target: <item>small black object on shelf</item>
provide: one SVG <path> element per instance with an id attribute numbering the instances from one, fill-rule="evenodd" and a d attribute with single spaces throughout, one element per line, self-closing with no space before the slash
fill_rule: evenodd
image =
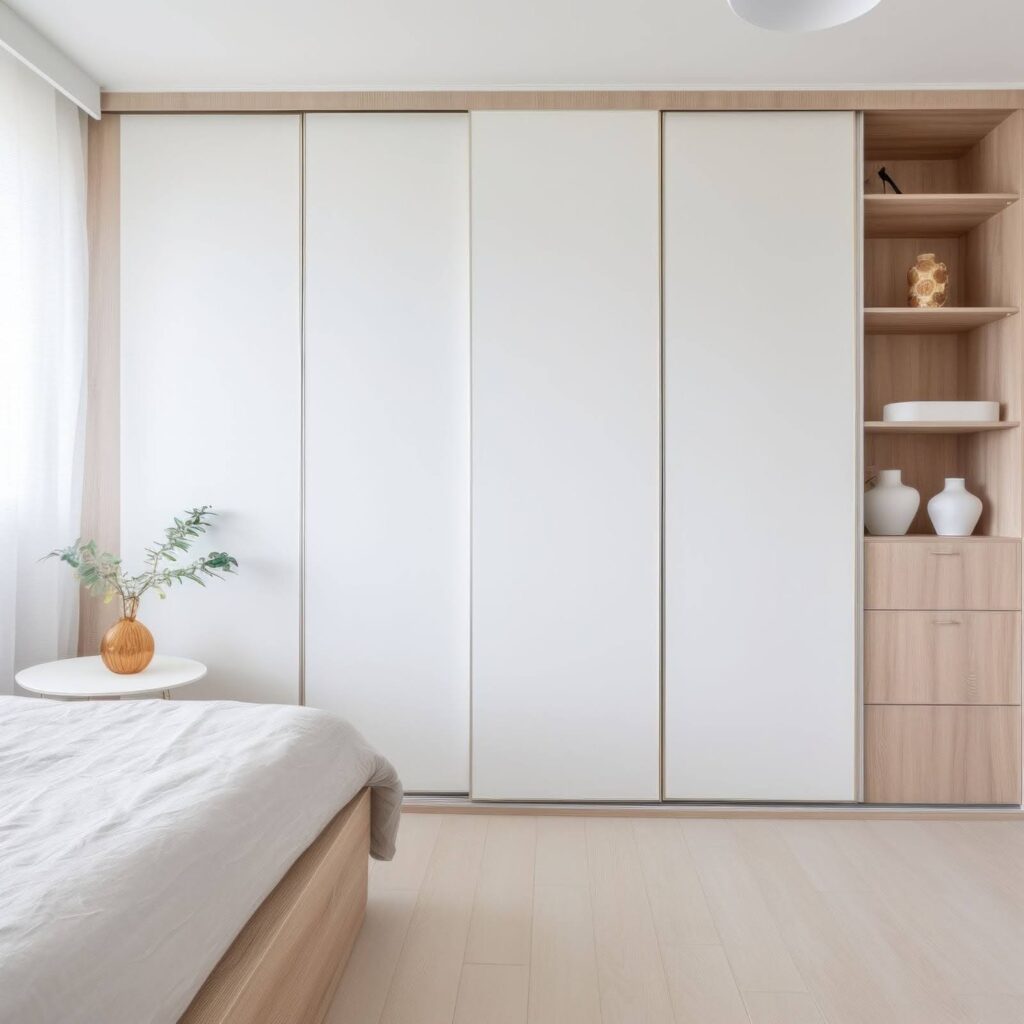
<path id="1" fill-rule="evenodd" d="M 898 186 L 892 178 L 887 172 L 884 166 L 879 169 L 878 174 L 883 183 L 883 194 L 885 193 L 887 185 L 891 186 L 893 190 L 896 194 L 902 194 L 902 190 Z"/>

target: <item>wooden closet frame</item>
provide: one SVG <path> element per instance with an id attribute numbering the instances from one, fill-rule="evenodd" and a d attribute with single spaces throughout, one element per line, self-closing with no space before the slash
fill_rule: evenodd
<path id="1" fill-rule="evenodd" d="M 950 130 L 957 125 L 956 111 L 988 110 L 998 114 L 992 125 L 1012 110 L 1024 107 L 1024 90 L 669 90 L 565 90 L 204 92 L 110 92 L 102 94 L 103 113 L 208 113 L 362 111 L 453 112 L 479 110 L 838 110 L 931 110 L 945 112 Z"/>

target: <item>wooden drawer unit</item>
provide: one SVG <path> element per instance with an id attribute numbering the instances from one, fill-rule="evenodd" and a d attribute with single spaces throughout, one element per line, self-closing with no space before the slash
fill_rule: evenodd
<path id="1" fill-rule="evenodd" d="M 868 802 L 939 804 L 1019 804 L 1021 800 L 1021 716 L 1019 707 L 874 706 L 865 709 L 865 797 Z"/>
<path id="2" fill-rule="evenodd" d="M 1011 705 L 1020 703 L 1021 645 L 1020 613 L 1000 611 L 867 611 L 864 620 L 864 691 L 867 704 Z"/>
<path id="3" fill-rule="evenodd" d="M 1020 610 L 1020 566 L 1019 541 L 985 538 L 929 538 L 867 539 L 865 546 L 865 609 L 895 609 Z"/>

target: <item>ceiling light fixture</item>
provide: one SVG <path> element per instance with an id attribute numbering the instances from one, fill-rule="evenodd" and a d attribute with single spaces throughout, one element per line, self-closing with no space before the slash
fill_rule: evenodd
<path id="1" fill-rule="evenodd" d="M 820 30 L 845 24 L 867 13 L 877 6 L 880 0 L 728 0 L 729 5 L 736 14 L 753 25 L 770 30 L 789 32 L 804 32 Z"/>

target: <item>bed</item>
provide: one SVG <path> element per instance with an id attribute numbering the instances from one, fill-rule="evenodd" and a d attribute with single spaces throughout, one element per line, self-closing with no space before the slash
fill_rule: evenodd
<path id="1" fill-rule="evenodd" d="M 367 854 L 386 860 L 392 857 L 402 792 L 394 769 L 342 719 L 315 709 L 222 702 L 121 701 L 67 702 L 0 696 L 0 1021 L 64 1024 L 249 1024 L 258 1020 L 310 1024 L 322 1019 L 361 922 L 366 896 Z"/>

